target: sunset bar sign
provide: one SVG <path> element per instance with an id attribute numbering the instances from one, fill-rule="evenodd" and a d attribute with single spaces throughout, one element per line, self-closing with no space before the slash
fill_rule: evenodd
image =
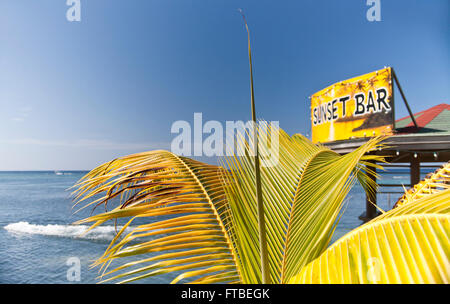
<path id="1" fill-rule="evenodd" d="M 394 127 L 394 113 L 393 92 L 392 69 L 389 67 L 383 69 L 337 83 L 322 90 L 316 93 L 311 96 L 311 111 L 312 141 L 315 143 L 320 142 L 322 143 L 364 137 L 370 137 L 382 134 L 392 134 Z"/>

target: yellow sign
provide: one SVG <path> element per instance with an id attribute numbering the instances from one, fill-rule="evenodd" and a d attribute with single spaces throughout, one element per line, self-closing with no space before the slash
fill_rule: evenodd
<path id="1" fill-rule="evenodd" d="M 314 143 L 321 142 L 321 143 L 361 137 L 369 137 L 384 134 L 391 134 L 394 127 L 394 111 L 391 68 L 389 67 L 384 69 L 343 81 L 328 87 L 318 92 L 311 96 L 311 112 L 312 140 Z"/>

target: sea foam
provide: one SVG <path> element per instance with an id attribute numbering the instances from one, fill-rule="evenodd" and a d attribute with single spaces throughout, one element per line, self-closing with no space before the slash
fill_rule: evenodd
<path id="1" fill-rule="evenodd" d="M 112 240 L 116 234 L 116 228 L 113 226 L 103 226 L 97 227 L 84 234 L 83 233 L 90 227 L 86 225 L 60 225 L 56 224 L 40 225 L 31 224 L 22 220 L 21 222 L 12 223 L 5 226 L 4 229 L 12 233 L 27 234 L 34 234 L 51 236 L 75 238 L 85 239 L 106 240 Z M 118 232 L 122 227 L 117 227 Z M 127 228 L 125 232 L 129 232 L 127 231 L 131 228 Z"/>

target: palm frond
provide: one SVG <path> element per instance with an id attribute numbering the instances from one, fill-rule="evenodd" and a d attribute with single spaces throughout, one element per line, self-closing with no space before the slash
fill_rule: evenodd
<path id="1" fill-rule="evenodd" d="M 76 223 L 91 223 L 93 228 L 110 220 L 127 219 L 127 223 L 122 227 L 105 252 L 94 264 L 99 266 L 106 281 L 112 280 L 126 282 L 172 272 L 181 273 L 173 281 L 198 283 L 229 282 L 256 283 L 261 282 L 261 274 L 255 186 L 254 159 L 250 154 L 251 140 L 241 134 L 238 149 L 245 152 L 244 156 L 230 157 L 224 160 L 229 170 L 199 162 L 164 151 L 146 152 L 120 158 L 94 169 L 78 182 L 74 194 L 77 203 L 87 201 L 82 208 L 104 206 L 105 212 L 93 215 Z M 382 161 L 381 157 L 364 154 L 379 146 L 380 138 L 374 139 L 352 153 L 342 156 L 322 146 L 315 145 L 301 135 L 288 136 L 284 131 L 266 126 L 258 130 L 258 138 L 271 137 L 271 132 L 276 132 L 279 143 L 279 158 L 275 166 L 263 156 L 261 173 L 268 242 L 271 282 L 286 282 L 305 265 L 323 252 L 331 239 L 344 198 L 356 179 L 365 182 L 369 171 L 363 168 L 367 162 L 373 160 Z M 109 270 L 110 263 L 123 257 L 133 257 L 133 261 Z M 261 143 L 261 155 L 270 155 L 268 146 Z M 375 187 L 367 181 L 364 186 L 369 190 Z"/>
<path id="2" fill-rule="evenodd" d="M 318 256 L 326 249 L 332 236 L 343 201 L 356 178 L 362 181 L 368 190 L 374 187 L 368 180 L 366 171 L 361 170 L 364 164 L 371 160 L 383 161 L 382 156 L 364 155 L 369 151 L 379 147 L 380 138 L 373 139 L 352 153 L 342 156 L 323 146 L 317 146 L 301 135 L 289 136 L 281 130 L 275 129 L 263 124 L 259 131 L 259 138 L 272 138 L 272 132 L 278 132 L 279 152 L 278 163 L 274 166 L 262 156 L 261 176 L 267 233 L 271 281 L 275 283 L 285 283 L 305 265 Z M 250 139 L 242 138 L 238 143 L 239 149 L 245 152 L 243 156 L 229 157 L 225 159 L 225 166 L 230 169 L 230 178 L 233 182 L 227 183 L 226 192 L 234 222 L 235 232 L 233 242 L 236 246 L 237 254 L 244 263 L 240 267 L 243 283 L 261 283 L 261 276 L 259 256 L 257 216 L 254 169 L 254 159 L 251 154 L 252 143 Z M 270 155 L 271 151 L 268 146 L 260 145 L 261 155 Z"/>
<path id="3" fill-rule="evenodd" d="M 116 220 L 122 218 L 131 218 L 119 232 L 103 255 L 94 264 L 99 265 L 109 280 L 123 279 L 127 282 L 169 272 L 183 272 L 173 281 L 186 280 L 199 280 L 219 282 L 240 282 L 238 258 L 231 242 L 232 229 L 230 212 L 223 189 L 223 177 L 227 174 L 222 168 L 206 164 L 165 151 L 152 151 L 124 157 L 103 165 L 93 170 L 79 181 L 74 192 L 75 200 L 79 202 L 89 199 L 94 200 L 84 206 L 97 206 L 113 204 L 115 198 L 120 198 L 119 204 L 109 211 L 94 215 L 77 223 L 93 223 L 92 228 L 110 220 Z M 108 265 L 117 258 L 135 256 L 136 260 L 107 272 Z M 144 224 L 134 226 L 130 225 L 141 218 L 148 219 Z M 132 231 L 125 235 L 127 226 Z"/>
<path id="4" fill-rule="evenodd" d="M 395 283 L 448 283 L 450 279 L 450 214 L 410 214 L 400 216 L 385 218 L 360 227 L 346 235 L 335 243 L 320 256 L 302 269 L 299 274 L 292 278 L 291 283 Z"/>
<path id="5" fill-rule="evenodd" d="M 398 207 L 402 205 L 407 204 L 421 198 L 429 195 L 446 189 L 450 189 L 450 160 L 440 168 L 430 175 L 426 177 L 421 181 L 408 190 L 396 203 L 394 206 L 394 208 Z"/>
<path id="6" fill-rule="evenodd" d="M 445 190 L 441 191 L 428 195 L 422 197 L 401 205 L 386 212 L 376 217 L 367 223 L 367 224 L 387 218 L 395 217 L 404 215 L 421 214 L 450 214 L 450 188 Z"/>

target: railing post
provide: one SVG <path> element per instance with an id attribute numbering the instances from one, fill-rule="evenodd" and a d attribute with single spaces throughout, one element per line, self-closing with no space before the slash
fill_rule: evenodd
<path id="1" fill-rule="evenodd" d="M 369 220 L 375 217 L 376 215 L 376 211 L 377 211 L 375 206 L 377 203 L 377 195 L 375 190 L 373 193 L 366 193 L 366 219 Z M 376 176 L 373 174 L 368 174 L 369 178 L 376 182 Z M 375 173 L 376 173 L 376 168 L 370 165 L 370 169 Z"/>
<path id="2" fill-rule="evenodd" d="M 411 187 L 420 182 L 420 162 L 419 155 L 415 154 L 416 156 L 415 158 L 414 155 L 411 159 L 410 164 L 410 181 Z"/>

